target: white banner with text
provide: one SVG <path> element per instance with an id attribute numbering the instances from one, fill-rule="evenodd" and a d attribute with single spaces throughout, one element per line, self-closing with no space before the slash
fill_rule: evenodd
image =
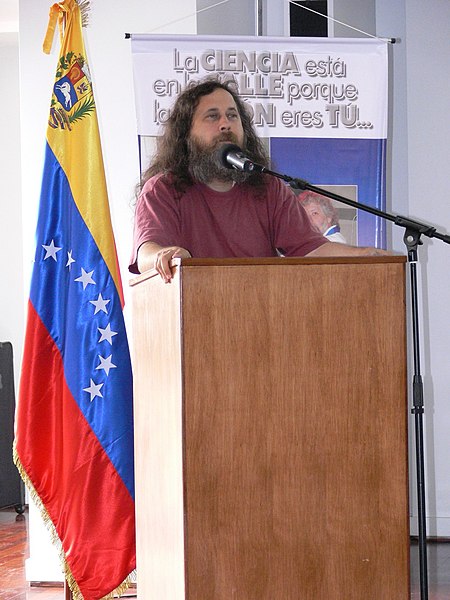
<path id="1" fill-rule="evenodd" d="M 235 80 L 240 95 L 251 108 L 256 128 L 262 137 L 301 137 L 386 138 L 387 108 L 387 46 L 385 42 L 371 39 L 291 38 L 143 35 L 133 34 L 131 38 L 138 124 L 138 134 L 149 136 L 157 135 L 161 124 L 166 120 L 175 98 L 188 82 L 208 75 L 218 75 Z"/>

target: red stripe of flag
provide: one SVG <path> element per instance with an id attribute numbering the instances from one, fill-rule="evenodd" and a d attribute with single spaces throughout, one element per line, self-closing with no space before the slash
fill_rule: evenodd
<path id="1" fill-rule="evenodd" d="M 122 583 L 124 573 L 130 573 L 135 566 L 134 513 L 134 502 L 120 477 L 78 407 L 65 382 L 62 357 L 31 303 L 29 309 L 21 386 L 27 387 L 31 402 L 18 404 L 18 419 L 22 426 L 16 433 L 16 447 L 23 467 L 33 485 L 39 489 L 39 496 L 60 538 L 68 566 L 85 600 L 97 600 Z M 112 537 L 110 512 L 118 505 L 125 518 L 115 524 L 116 528 Z M 98 553 L 102 558 L 102 564 L 107 564 L 109 569 L 93 568 L 93 564 L 87 564 L 88 557 Z M 86 544 L 90 547 L 90 553 L 72 552 Z M 55 395 L 60 401 L 54 402 Z M 114 539 L 114 547 L 109 543 Z"/>

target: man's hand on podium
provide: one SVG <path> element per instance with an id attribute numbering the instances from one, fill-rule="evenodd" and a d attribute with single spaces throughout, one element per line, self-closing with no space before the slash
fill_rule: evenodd
<path id="1" fill-rule="evenodd" d="M 154 268 L 160 275 L 163 280 L 168 284 L 171 280 L 173 275 L 170 263 L 173 258 L 190 258 L 191 256 L 190 252 L 184 248 L 177 246 L 163 247 L 153 242 L 145 242 L 140 248 L 138 254 L 138 268 L 141 273 L 152 268 Z"/>

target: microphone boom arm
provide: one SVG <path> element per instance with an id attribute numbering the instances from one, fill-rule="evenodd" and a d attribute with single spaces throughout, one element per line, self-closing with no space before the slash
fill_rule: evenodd
<path id="1" fill-rule="evenodd" d="M 395 215 L 368 205 L 358 202 L 311 184 L 305 180 L 299 178 L 295 178 L 272 171 L 260 165 L 253 163 L 253 171 L 264 173 L 274 176 L 283 180 L 291 187 L 298 190 L 308 190 L 335 200 L 390 221 L 397 225 L 405 228 L 405 238 L 409 238 L 412 236 L 420 238 L 420 235 L 426 235 L 427 237 L 439 239 L 444 242 L 450 244 L 450 235 L 443 234 L 438 232 L 435 227 L 429 225 L 400 215 Z M 418 238 L 414 245 L 423 243 Z M 405 239 L 405 243 L 409 246 Z"/>

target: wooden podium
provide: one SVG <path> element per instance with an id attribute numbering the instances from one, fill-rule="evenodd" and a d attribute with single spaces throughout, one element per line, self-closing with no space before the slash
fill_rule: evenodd
<path id="1" fill-rule="evenodd" d="M 405 314 L 405 259 L 401 257 L 370 257 L 358 259 L 187 259 L 177 266 L 174 280 L 167 285 L 152 271 L 131 281 L 133 303 L 138 597 L 143 600 L 409 600 L 409 563 Z"/>

